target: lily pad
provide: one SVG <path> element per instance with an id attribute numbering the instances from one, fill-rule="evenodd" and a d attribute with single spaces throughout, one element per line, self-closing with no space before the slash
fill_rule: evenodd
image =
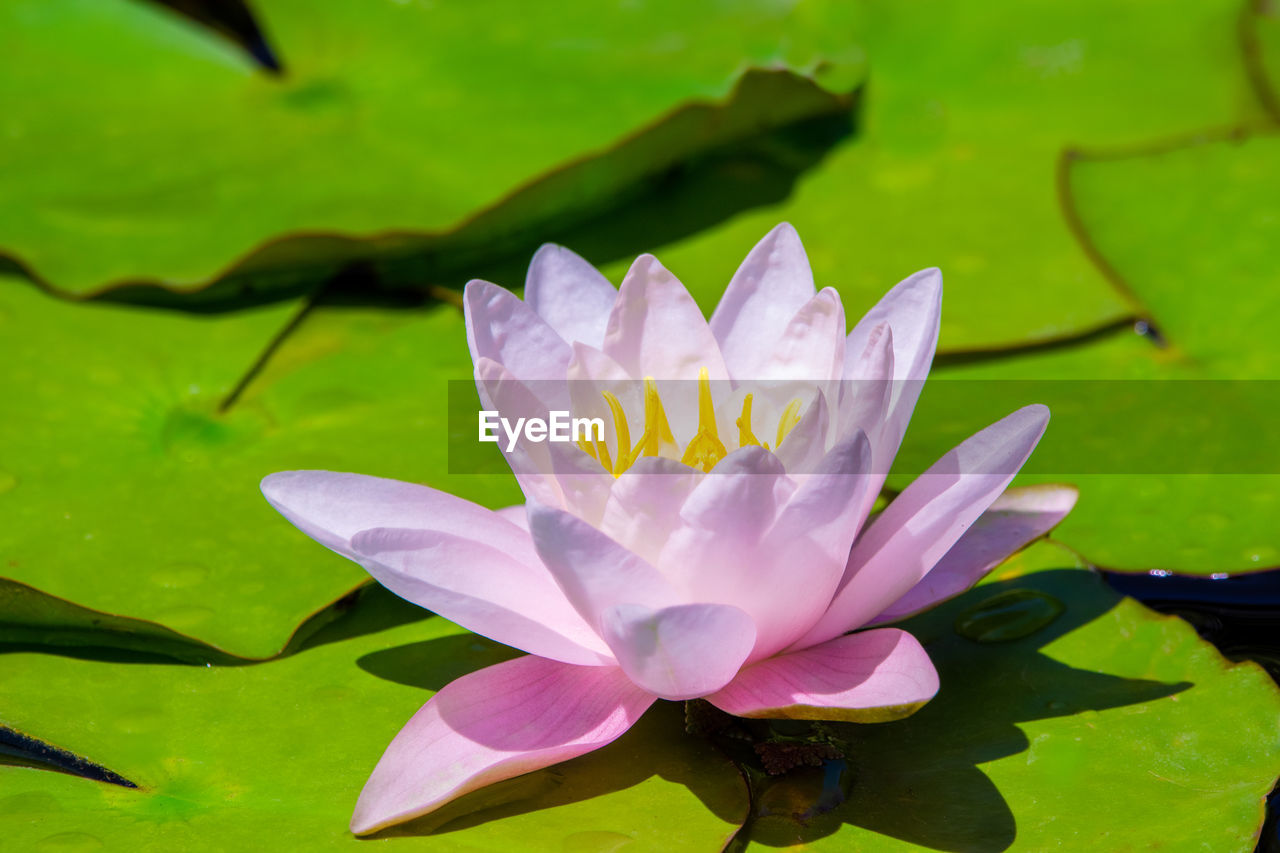
<path id="1" fill-rule="evenodd" d="M 9 406 L 0 427 L 0 576 L 45 594 L 0 595 L 0 635 L 36 626 L 44 642 L 53 632 L 103 628 L 103 614 L 156 623 L 142 633 L 168 641 L 172 631 L 236 656 L 263 658 L 280 652 L 301 622 L 368 580 L 360 567 L 325 551 L 281 521 L 262 498 L 257 483 L 269 472 L 298 468 L 327 468 L 417 479 L 496 506 L 516 502 L 519 493 L 511 477 L 447 476 L 445 396 L 448 380 L 471 376 L 461 313 L 449 306 L 395 312 L 324 307 L 310 312 L 224 412 L 222 404 L 298 307 L 289 305 L 213 317 L 194 317 L 134 308 L 67 304 L 17 280 L 0 280 L 0 321 L 8 355 L 0 367 L 0 391 Z"/>
<path id="2" fill-rule="evenodd" d="M 962 436 L 1006 413 L 1012 400 L 1049 403 L 1054 418 L 1022 481 L 1069 480 L 1080 486 L 1080 501 L 1055 534 L 1099 565 L 1122 570 L 1165 569 L 1204 574 L 1265 568 L 1280 563 L 1280 459 L 1267 427 L 1280 416 L 1274 380 L 1280 379 L 1280 346 L 1274 332 L 1280 321 L 1280 222 L 1273 213 L 1280 188 L 1280 138 L 1231 136 L 1213 141 L 1122 156 L 1082 155 L 1073 161 L 1069 179 L 1072 197 L 1093 244 L 1139 298 L 1158 331 L 1158 341 L 1125 331 L 1088 344 L 936 369 L 924 393 L 902 458 L 905 469 L 919 469 Z"/>
<path id="3" fill-rule="evenodd" d="M 1251 0 L 1245 10 L 1242 25 L 1242 35 L 1246 66 L 1258 100 L 1262 103 L 1273 122 L 1280 123 L 1280 7 L 1272 0 Z"/>
<path id="4" fill-rule="evenodd" d="M 445 238 L 487 252 L 512 234 L 557 217 L 582 216 L 629 187 L 703 149 L 773 126 L 846 107 L 863 67 L 841 3 L 795 9 L 766 2 L 720 6 L 674 2 L 543 8 L 520 3 L 457 6 L 388 0 L 259 0 L 252 7 L 287 70 L 269 75 L 224 38 L 155 4 L 112 0 L 21 0 L 0 9 L 0 47 L 13 66 L 30 70 L 0 79 L 6 143 L 6 178 L 0 190 L 0 245 L 51 286 L 82 296 L 125 281 L 193 291 L 231 269 L 262 287 L 288 289 L 359 257 L 438 254 Z"/>
<path id="5" fill-rule="evenodd" d="M 1280 710 L 1280 691 L 1256 664 L 1230 664 L 1179 618 L 1160 616 L 1110 591 L 1095 574 L 1072 567 L 1074 559 L 1057 545 L 1037 544 L 1003 568 L 997 579 L 902 625 L 922 639 L 939 670 L 942 686 L 936 698 L 909 719 L 877 725 L 834 727 L 849 745 L 847 768 L 835 765 L 770 784 L 757 781 L 753 820 L 744 831 L 753 849 L 804 843 L 806 850 L 1179 850 L 1252 851 L 1263 819 L 1263 802 L 1280 772 L 1280 742 L 1274 722 Z M 967 611 L 1016 592 L 1059 602 L 1064 612 L 1021 639 L 982 643 L 961 636 L 955 625 Z M 1223 725 L 1222 709 L 1230 708 L 1230 725 Z"/>
<path id="6" fill-rule="evenodd" d="M 136 849 L 254 849 L 268 836 L 275 848 L 311 850 L 367 846 L 345 830 L 355 798 L 386 744 L 433 691 L 462 674 L 510 657 L 510 651 L 435 617 L 381 632 L 378 625 L 408 606 L 382 601 L 354 613 L 299 654 L 255 666 L 207 667 L 75 659 L 36 653 L 4 654 L 5 690 L 0 723 L 92 758 L 139 785 L 132 789 L 38 769 L 0 765 L 0 834 L 18 849 L 80 845 Z M 708 744 L 684 735 L 680 706 L 665 704 L 617 742 L 591 755 L 480 792 L 428 823 L 411 824 L 383 837 L 391 849 L 464 850 L 718 850 L 746 815 L 747 790 L 736 768 Z"/>
<path id="7" fill-rule="evenodd" d="M 1044 542 L 999 568 L 992 581 L 904 625 L 923 639 L 942 675 L 941 693 L 913 718 L 889 724 L 834 726 L 849 747 L 847 768 L 833 762 L 812 776 L 800 771 L 769 782 L 752 772 L 752 818 L 738 839 L 769 846 L 807 842 L 813 849 L 950 850 L 1165 848 L 1252 849 L 1264 798 L 1280 768 L 1280 747 L 1274 725 L 1280 692 L 1255 664 L 1229 664 L 1179 619 L 1159 616 L 1112 592 L 1059 546 Z M 140 786 L 134 790 L 26 767 L 1 767 L 0 830 L 19 847 L 57 841 L 203 849 L 214 838 L 221 845 L 251 844 L 268 820 L 280 842 L 309 849 L 356 843 L 342 829 L 359 786 L 389 737 L 433 688 L 512 653 L 437 618 L 380 631 L 380 623 L 401 621 L 408 606 L 380 597 L 320 632 L 299 654 L 256 666 L 216 668 L 69 658 L 26 652 L 5 655 L 6 691 L 0 723 L 96 760 Z M 637 849 L 717 849 L 747 813 L 741 774 L 709 745 L 684 734 L 679 706 L 660 702 L 631 733 L 603 751 L 475 793 L 438 814 L 381 835 L 386 844 L 443 849 L 596 849 L 629 843 Z M 954 628 L 967 613 L 1020 592 L 1056 601 L 1061 609 L 1019 638 L 977 643 Z M 1220 725 L 1223 706 L 1232 707 L 1232 726 Z M 1109 807 L 1098 807 L 1097 791 L 1106 790 Z"/>
<path id="8" fill-rule="evenodd" d="M 854 36 L 866 47 L 869 69 L 859 133 L 802 178 L 795 192 L 782 203 L 735 217 L 723 226 L 653 249 L 709 311 L 747 249 L 781 219 L 794 223 L 805 241 L 818 283 L 839 289 L 852 315 L 866 309 L 892 284 L 923 267 L 939 265 L 947 280 L 940 346 L 946 351 L 981 350 L 1079 335 L 1124 320 L 1136 308 L 1104 278 L 1078 246 L 1059 204 L 1060 157 L 1065 148 L 1083 143 L 1110 144 L 1237 123 L 1260 113 L 1238 64 L 1238 0 L 1190 4 L 1164 15 L 1145 2 L 987 2 L 979 15 L 970 2 L 935 2 L 922 6 L 890 2 L 869 2 Z"/>

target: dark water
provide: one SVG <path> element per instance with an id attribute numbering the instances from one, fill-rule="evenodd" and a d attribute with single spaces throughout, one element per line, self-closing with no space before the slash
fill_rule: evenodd
<path id="1" fill-rule="evenodd" d="M 1190 577 L 1160 571 L 1138 574 L 1101 571 L 1106 581 L 1119 592 L 1137 599 L 1155 610 L 1180 616 L 1192 624 L 1203 638 L 1212 643 L 1227 657 L 1234 660 L 1252 659 L 1261 665 L 1280 683 L 1280 569 L 1237 575 L 1222 574 L 1209 577 Z M 1257 848 L 1260 853 L 1280 853 L 1280 789 L 1268 798 L 1267 818 Z"/>

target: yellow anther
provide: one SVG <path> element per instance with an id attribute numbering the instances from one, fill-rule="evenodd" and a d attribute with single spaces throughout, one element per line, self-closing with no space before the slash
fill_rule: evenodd
<path id="1" fill-rule="evenodd" d="M 625 472 L 641 455 L 656 456 L 667 454 L 673 458 L 678 448 L 655 383 L 651 377 L 646 377 L 644 397 L 645 413 L 645 431 L 633 448 L 630 444 L 629 425 L 622 404 L 615 395 L 607 391 L 602 393 L 613 417 L 617 449 L 616 464 L 605 442 L 598 437 L 594 442 L 579 438 L 576 443 L 586 454 L 599 462 L 604 469 L 616 477 Z M 728 452 L 719 438 L 708 368 L 702 368 L 699 373 L 699 429 L 680 458 L 683 463 L 709 472 Z M 751 431 L 751 395 L 746 395 L 743 406 L 743 415 L 738 419 L 739 445 L 754 444 L 769 448 L 767 443 L 762 445 Z M 795 401 L 784 414 L 784 422 L 790 413 L 798 423 L 799 401 Z M 784 429 L 782 423 L 778 429 L 781 437 L 794 423 Z"/>
<path id="2" fill-rule="evenodd" d="M 801 420 L 800 409 L 802 404 L 799 399 L 793 399 L 786 406 L 780 418 L 777 433 L 776 446 L 780 446 L 786 436 Z"/>
<path id="3" fill-rule="evenodd" d="M 711 391 L 708 368 L 703 367 L 699 374 L 699 423 L 698 432 L 688 445 L 681 459 L 682 463 L 709 471 L 728 453 L 719 437 Z"/>
<path id="4" fill-rule="evenodd" d="M 595 443 L 597 450 L 597 458 L 605 469 L 613 474 L 613 463 L 606 443 L 602 439 L 596 438 Z"/>
<path id="5" fill-rule="evenodd" d="M 654 380 L 650 377 L 645 378 L 645 429 L 631 456 L 632 462 L 641 455 L 658 456 L 664 446 L 675 447 L 675 441 L 665 414 Z"/>
<path id="6" fill-rule="evenodd" d="M 744 396 L 742 412 L 736 422 L 739 432 L 739 447 L 751 445 L 760 446 L 760 442 L 753 433 L 751 429 L 751 423 L 753 395 L 749 393 Z"/>
<path id="7" fill-rule="evenodd" d="M 718 440 L 718 432 L 712 396 L 708 369 L 704 367 L 700 369 L 698 381 L 699 385 L 699 425 L 698 430 L 699 434 L 706 433 Z"/>
<path id="8" fill-rule="evenodd" d="M 631 464 L 631 444 L 629 428 L 624 410 L 615 395 L 608 391 L 604 391 L 603 396 L 610 408 L 614 424 L 618 457 L 616 467 L 607 466 L 615 476 L 619 475 Z"/>

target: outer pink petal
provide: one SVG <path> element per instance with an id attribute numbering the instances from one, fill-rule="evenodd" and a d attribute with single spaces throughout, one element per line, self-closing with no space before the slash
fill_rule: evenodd
<path id="1" fill-rule="evenodd" d="M 561 510 L 530 503 L 528 508 L 530 529 L 538 554 L 571 603 L 593 628 L 599 630 L 601 613 L 617 604 L 638 604 L 650 607 L 665 607 L 678 602 L 677 593 L 657 569 L 582 519 Z"/>
<path id="2" fill-rule="evenodd" d="M 867 623 L 918 583 L 1005 488 L 1033 450 L 1048 422 L 1048 409 L 1035 404 L 1019 410 L 971 437 L 948 453 L 903 491 L 868 529 L 852 549 L 842 584 L 825 615 L 794 647 L 801 648 L 816 645 Z"/>
<path id="3" fill-rule="evenodd" d="M 534 255 L 527 274 L 524 293 L 526 303 L 554 329 L 567 343 L 582 342 L 597 348 L 601 346 L 609 315 L 618 292 L 609 281 L 590 264 L 569 249 L 553 244 L 544 244 Z"/>
<path id="4" fill-rule="evenodd" d="M 719 347 L 697 305 L 681 283 L 651 255 L 641 255 L 632 265 L 625 277 L 608 323 L 602 350 L 615 360 L 635 378 L 650 376 L 656 379 L 697 380 L 701 368 L 707 368 L 711 380 L 726 380 L 728 376 Z"/>
<path id="5" fill-rule="evenodd" d="M 439 530 L 377 528 L 357 533 L 350 543 L 360 562 L 378 582 L 401 597 L 418 604 L 470 630 L 530 653 L 571 664 L 598 665 L 615 663 L 605 644 L 569 603 L 530 548 L 523 562 L 515 559 L 479 541 Z"/>
<path id="6" fill-rule="evenodd" d="M 856 380 L 864 378 L 859 372 L 859 361 L 877 326 L 886 322 L 892 331 L 894 384 L 885 429 L 881 436 L 875 437 L 878 459 L 882 444 L 891 459 L 897 451 L 929 370 L 936 347 L 940 324 L 942 289 L 941 273 L 935 267 L 916 273 L 898 284 L 863 317 L 849 334 L 846 345 L 844 378 Z"/>
<path id="7" fill-rule="evenodd" d="M 570 666 L 531 656 L 508 661 L 461 677 L 444 687 L 419 710 L 392 741 L 360 794 L 351 823 L 352 832 L 363 835 L 428 813 L 450 800 L 493 783 L 574 758 L 608 744 L 627 731 L 655 699 L 636 687 L 616 668 Z"/>
<path id="8" fill-rule="evenodd" d="M 609 659 L 608 652 L 567 603 L 560 589 L 538 559 L 528 532 L 483 507 L 425 486 L 367 476 L 320 471 L 290 471 L 270 475 L 261 482 L 265 498 L 293 524 L 325 546 L 361 564 L 392 592 L 476 631 L 522 649 L 581 664 L 597 664 Z M 369 556 L 369 528 L 411 528 L 419 554 L 399 554 L 389 563 Z"/>
<path id="9" fill-rule="evenodd" d="M 815 287 L 807 257 L 795 228 L 783 222 L 770 231 L 749 253 L 731 280 L 710 321 L 710 327 L 720 345 L 731 374 L 736 379 L 761 379 L 769 359 L 769 345 L 781 335 L 796 314 L 814 295 Z"/>
<path id="10" fill-rule="evenodd" d="M 571 357 L 570 345 L 530 307 L 508 291 L 489 282 L 474 280 L 467 284 L 464 293 L 464 309 L 468 339 L 474 363 L 484 356 L 506 366 L 522 379 L 563 380 Z"/>
<path id="11" fill-rule="evenodd" d="M 527 512 L 524 503 L 501 508 L 494 511 L 500 516 L 515 525 L 527 531 L 528 529 Z"/>
<path id="12" fill-rule="evenodd" d="M 484 542 L 488 546 L 521 562 L 527 562 L 533 553 L 529 534 L 489 509 L 427 486 L 360 474 L 302 470 L 273 473 L 262 480 L 261 489 L 268 502 L 300 530 L 330 549 L 352 559 L 358 556 L 351 547 L 351 537 L 363 530 L 379 527 L 417 528 L 443 531 Z"/>
<path id="13" fill-rule="evenodd" d="M 717 691 L 733 679 L 755 643 L 755 629 L 750 617 L 738 608 L 714 604 L 687 604 L 655 610 L 638 605 L 619 605 L 604 613 L 603 634 L 622 668 L 633 682 L 653 694 L 671 700 L 695 698 Z"/>
<path id="14" fill-rule="evenodd" d="M 761 661 L 743 669 L 729 685 L 706 699 L 728 713 L 743 717 L 880 722 L 907 717 L 935 695 L 939 686 L 938 675 L 925 650 L 913 636 L 899 629 L 885 628 L 839 637 L 817 646 Z"/>
<path id="15" fill-rule="evenodd" d="M 877 617 L 876 622 L 888 622 L 904 618 L 964 592 L 1009 556 L 1049 531 L 1069 512 L 1076 502 L 1078 491 L 1072 486 L 1039 485 L 1008 490 L 975 522 L 924 578 Z"/>

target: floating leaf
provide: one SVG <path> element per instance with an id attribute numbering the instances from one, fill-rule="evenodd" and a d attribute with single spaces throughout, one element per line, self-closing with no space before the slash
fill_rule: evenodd
<path id="1" fill-rule="evenodd" d="M 806 844 L 805 850 L 1043 850 L 1202 849 L 1251 852 L 1262 820 L 1262 804 L 1280 769 L 1280 742 L 1274 721 L 1280 710 L 1280 692 L 1256 664 L 1230 665 L 1182 620 L 1158 615 L 1110 591 L 1094 574 L 1070 568 L 1074 560 L 1058 546 L 1042 543 L 1003 566 L 995 579 L 943 607 L 902 624 L 921 638 L 938 667 L 942 686 L 936 698 L 909 719 L 878 725 L 833 727 L 849 746 L 845 780 L 837 766 L 757 786 L 756 815 L 744 834 L 761 845 Z M 977 643 L 954 630 L 955 617 L 982 600 L 1019 591 L 1060 601 L 1065 612 L 1025 638 L 1000 643 Z M 1223 708 L 1230 708 L 1230 725 L 1224 725 Z"/>
<path id="2" fill-rule="evenodd" d="M 1280 192 L 1280 138 L 1231 138 L 1125 156 L 1081 156 L 1069 172 L 1072 196 L 1092 242 L 1143 303 L 1158 332 L 1160 343 L 1126 331 L 1092 343 L 935 370 L 909 434 L 904 464 L 917 470 L 963 436 L 1031 398 L 1050 405 L 1054 416 L 1030 469 L 1049 473 L 1022 477 L 1021 482 L 1067 479 L 1080 486 L 1080 502 L 1054 534 L 1102 566 L 1120 569 L 1166 569 L 1203 574 L 1264 568 L 1280 563 L 1280 461 L 1268 425 L 1280 418 L 1280 402 L 1272 387 L 1280 375 L 1280 344 L 1274 331 L 1280 322 L 1280 222 L 1273 211 Z"/>
<path id="3" fill-rule="evenodd" d="M 165 628 L 240 657 L 266 657 L 279 652 L 302 621 L 368 580 L 358 566 L 323 550 L 282 522 L 261 496 L 257 484 L 269 472 L 298 468 L 349 470 L 426 482 L 492 505 L 515 502 L 520 495 L 511 477 L 446 475 L 446 380 L 471 376 L 461 314 L 450 306 L 398 312 L 329 308 L 312 310 L 225 412 L 220 406 L 297 307 L 284 306 L 213 317 L 194 317 L 132 308 L 70 305 L 15 280 L 0 280 L 0 323 L 8 357 L 0 365 L 0 390 L 8 404 L 0 432 L 0 576 L 79 606 L 72 608 L 41 596 L 0 594 L 0 635 L 33 625 L 45 636 L 56 630 L 102 629 L 101 614 L 157 623 L 148 635 L 172 640 Z"/>
<path id="4" fill-rule="evenodd" d="M 1 78 L 7 169 L 0 192 L 0 244 L 43 279 L 66 292 L 85 295 L 121 281 L 148 281 L 183 290 L 198 289 L 229 268 L 267 288 L 313 283 L 353 258 L 417 256 L 430 270 L 450 234 L 474 254 L 551 218 L 583 216 L 637 183 L 706 148 L 767 128 L 845 108 L 862 63 L 841 3 L 794 9 L 765 1 L 725 6 L 673 2 L 565 7 L 445 5 L 391 0 L 258 0 L 252 8 L 287 70 L 269 75 L 222 37 L 153 4 L 112 0 L 22 0 L 0 9 L 0 46 L 12 67 L 28 70 Z"/>
<path id="5" fill-rule="evenodd" d="M 1064 148 L 1085 142 L 1104 144 L 1229 124 L 1258 113 L 1237 62 L 1238 0 L 1216 0 L 1157 15 L 1147 2 L 1029 3 L 1010 0 L 975 11 L 970 2 L 868 3 L 855 35 L 868 51 L 869 76 L 858 134 L 802 179 L 786 202 L 736 217 L 727 224 L 654 250 L 709 311 L 744 253 L 779 220 L 790 220 L 803 236 L 818 283 L 839 289 L 852 316 L 869 306 L 892 284 L 924 266 L 942 267 L 947 285 L 940 347 L 950 351 L 983 349 L 1077 335 L 1121 320 L 1134 310 L 1081 252 L 1059 205 L 1058 162 Z"/>
<path id="6" fill-rule="evenodd" d="M 1280 9 L 1273 0 L 1250 0 L 1243 16 L 1241 28 L 1246 66 L 1257 98 L 1264 107 L 1272 122 L 1280 123 Z"/>
<path id="7" fill-rule="evenodd" d="M 137 849 L 257 848 L 268 837 L 273 847 L 305 850 L 368 847 L 345 830 L 356 796 L 388 741 L 433 691 L 462 674 L 510 657 L 511 651 L 435 618 L 379 632 L 381 621 L 397 621 L 408 605 L 381 599 L 317 636 L 317 643 L 295 655 L 251 667 L 207 667 L 65 658 L 35 653 L 4 654 L 5 688 L 0 723 L 93 758 L 139 785 L 136 790 L 28 767 L 0 766 L 0 834 L 17 850 L 71 842 Z M 746 790 L 739 772 L 710 745 L 684 734 L 680 706 L 664 703 L 620 740 L 592 755 L 477 792 L 436 815 L 384 834 L 391 849 L 484 850 L 527 849 L 531 839 L 550 850 L 614 850 L 625 844 L 644 850 L 715 851 L 735 831 L 746 813 Z"/>

